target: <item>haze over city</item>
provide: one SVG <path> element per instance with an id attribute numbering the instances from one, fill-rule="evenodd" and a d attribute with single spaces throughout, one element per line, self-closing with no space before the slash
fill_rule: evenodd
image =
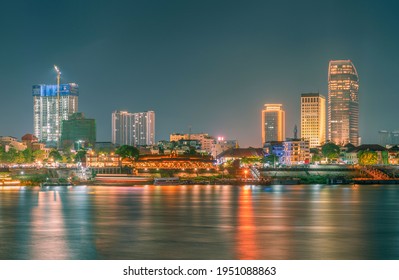
<path id="1" fill-rule="evenodd" d="M 111 111 L 124 109 L 133 112 L 152 110 L 156 112 L 156 140 L 168 139 L 169 134 L 175 132 L 187 132 L 191 125 L 193 132 L 205 132 L 216 137 L 222 135 L 230 139 L 237 139 L 241 146 L 261 146 L 261 122 L 260 113 L 265 103 L 282 103 L 286 112 L 286 135 L 291 138 L 295 124 L 299 126 L 300 93 L 319 92 L 327 97 L 327 81 L 328 61 L 335 59 L 351 59 L 356 66 L 359 76 L 360 135 L 363 143 L 378 142 L 378 130 L 398 130 L 396 104 L 399 100 L 398 86 L 394 79 L 399 75 L 398 33 L 399 29 L 398 4 L 393 1 L 337 1 L 326 3 L 314 1 L 287 1 L 280 3 L 273 1 L 121 1 L 117 3 L 106 1 L 20 1 L 1 3 L 0 32 L 2 40 L 0 56 L 2 63 L 0 70 L 1 93 L 5 102 L 0 103 L 0 134 L 18 137 L 33 132 L 32 84 L 55 83 L 54 63 L 62 69 L 62 82 L 77 82 L 80 88 L 79 108 L 87 117 L 96 119 L 98 141 L 111 141 Z"/>

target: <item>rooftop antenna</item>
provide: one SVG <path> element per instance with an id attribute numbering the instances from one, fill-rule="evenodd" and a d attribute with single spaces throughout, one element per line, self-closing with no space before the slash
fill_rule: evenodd
<path id="1" fill-rule="evenodd" d="M 191 133 L 192 127 L 193 126 L 189 125 L 189 131 L 188 140 L 191 140 Z"/>

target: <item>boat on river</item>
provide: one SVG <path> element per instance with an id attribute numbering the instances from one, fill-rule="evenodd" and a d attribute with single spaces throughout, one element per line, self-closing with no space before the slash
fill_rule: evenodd
<path id="1" fill-rule="evenodd" d="M 182 183 L 179 178 L 180 177 L 167 177 L 163 178 L 155 178 L 154 181 L 154 185 L 178 185 Z"/>
<path id="2" fill-rule="evenodd" d="M 95 184 L 100 185 L 127 185 L 127 186 L 136 184 L 145 183 L 152 183 L 154 178 L 141 176 L 136 176 L 129 174 L 97 174 L 95 178 L 94 179 Z"/>

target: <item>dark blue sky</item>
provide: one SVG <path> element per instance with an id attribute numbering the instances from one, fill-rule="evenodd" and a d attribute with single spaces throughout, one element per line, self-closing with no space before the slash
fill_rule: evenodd
<path id="1" fill-rule="evenodd" d="M 84 1 L 78 0 L 52 1 L 0 1 L 0 92 L 2 99 L 0 106 L 0 135 L 11 135 L 20 138 L 23 134 L 33 131 L 33 120 L 31 88 L 34 83 L 55 83 L 54 63 L 61 68 L 63 82 L 76 82 L 80 85 L 79 110 L 97 121 L 97 141 L 111 141 L 111 114 L 114 109 L 125 109 L 132 112 L 151 110 L 156 112 L 156 140 L 167 139 L 171 132 L 187 132 L 190 125 L 193 132 L 206 132 L 215 136 L 223 135 L 230 139 L 238 139 L 241 146 L 259 146 L 261 141 L 260 112 L 264 103 L 283 103 L 286 109 L 287 137 L 291 136 L 295 124 L 299 124 L 299 97 L 302 92 L 318 92 L 327 95 L 327 68 L 330 59 L 351 59 L 356 67 L 360 78 L 360 132 L 364 144 L 378 141 L 377 131 L 399 129 L 398 117 L 399 91 L 399 6 L 393 1 L 189 1 Z"/>

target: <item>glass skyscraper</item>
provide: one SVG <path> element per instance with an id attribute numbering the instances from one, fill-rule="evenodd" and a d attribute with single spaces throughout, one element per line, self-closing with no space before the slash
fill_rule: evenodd
<path id="1" fill-rule="evenodd" d="M 79 88 L 77 84 L 73 83 L 69 83 L 67 84 L 61 84 L 59 90 L 59 97 L 58 94 L 58 90 L 57 85 L 33 85 L 32 89 L 33 101 L 34 125 L 34 135 L 42 142 L 46 143 L 46 145 L 56 147 L 60 139 L 62 120 L 68 120 L 70 116 L 78 111 L 78 104 Z"/>
<path id="2" fill-rule="evenodd" d="M 358 100 L 359 78 L 355 67 L 350 60 L 334 60 L 329 62 L 328 81 L 328 138 L 333 142 L 340 145 L 344 145 L 350 143 L 356 146 L 359 145 L 359 105 Z"/>
<path id="3" fill-rule="evenodd" d="M 129 145 L 133 146 L 148 145 L 155 145 L 155 115 L 154 111 L 150 111 L 137 113 L 130 113 L 126 111 L 114 111 L 112 114 L 112 143 L 116 145 Z"/>
<path id="4" fill-rule="evenodd" d="M 262 111 L 262 146 L 267 142 L 274 141 L 285 141 L 285 112 L 282 108 L 283 104 L 265 104 L 265 108 Z"/>

